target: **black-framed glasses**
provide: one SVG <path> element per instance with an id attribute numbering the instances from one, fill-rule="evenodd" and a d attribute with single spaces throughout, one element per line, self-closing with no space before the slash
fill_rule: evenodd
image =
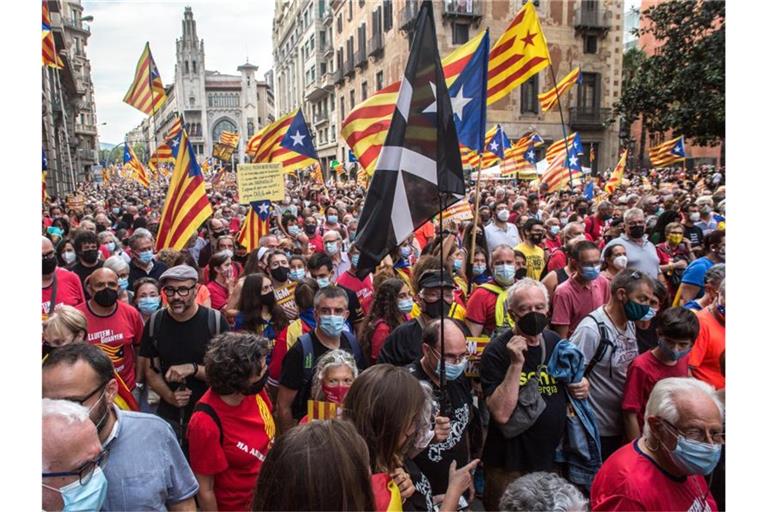
<path id="1" fill-rule="evenodd" d="M 79 481 L 80 485 L 86 485 L 90 480 L 96 467 L 103 467 L 107 462 L 109 455 L 109 450 L 103 449 L 96 458 L 86 462 L 74 471 L 42 473 L 42 478 L 77 476 Z"/>
<path id="2" fill-rule="evenodd" d="M 194 287 L 181 287 L 175 288 L 168 286 L 162 288 L 162 290 L 169 298 L 174 295 L 178 295 L 181 297 L 187 297 Z"/>
<path id="3" fill-rule="evenodd" d="M 86 397 L 82 399 L 70 398 L 65 398 L 66 400 L 77 403 L 80 405 L 84 405 L 89 399 L 95 395 L 104 388 L 109 381 L 106 381 L 98 386 L 95 390 L 89 393 Z"/>
<path id="4" fill-rule="evenodd" d="M 690 440 L 702 443 L 710 443 L 708 436 L 712 439 L 713 444 L 725 444 L 725 432 L 706 432 L 703 430 L 696 428 L 681 430 L 667 420 L 663 419 L 662 420 L 673 432 Z"/>

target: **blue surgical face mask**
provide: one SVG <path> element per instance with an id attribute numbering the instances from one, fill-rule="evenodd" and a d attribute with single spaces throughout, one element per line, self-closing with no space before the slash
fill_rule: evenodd
<path id="1" fill-rule="evenodd" d="M 550 233 L 554 236 L 556 236 L 560 231 L 560 227 L 558 226 L 552 226 L 550 229 Z"/>
<path id="2" fill-rule="evenodd" d="M 137 306 L 140 311 L 144 314 L 150 314 L 158 309 L 160 305 L 161 299 L 158 295 L 158 297 L 147 297 L 139 298 L 137 302 Z"/>
<path id="3" fill-rule="evenodd" d="M 356 269 L 357 267 L 359 262 L 360 254 L 355 254 L 350 257 L 350 260 L 352 264 Z"/>
<path id="4" fill-rule="evenodd" d="M 463 359 L 461 363 L 456 364 L 446 363 L 445 370 L 446 379 L 451 381 L 455 380 L 461 376 L 464 372 L 467 363 L 467 359 Z M 438 359 L 435 372 L 439 375 L 441 368 L 441 361 Z"/>
<path id="5" fill-rule="evenodd" d="M 410 297 L 406 299 L 399 299 L 397 302 L 399 311 L 406 314 L 411 312 L 414 304 L 413 300 Z"/>
<path id="6" fill-rule="evenodd" d="M 336 215 L 328 215 L 327 218 L 327 222 L 330 224 L 336 224 L 338 220 L 338 216 Z"/>
<path id="7" fill-rule="evenodd" d="M 476 276 L 483 274 L 486 271 L 487 267 L 484 263 L 479 263 L 481 264 L 474 264 L 473 267 L 473 274 Z"/>
<path id="8" fill-rule="evenodd" d="M 590 281 L 594 280 L 599 276 L 600 272 L 600 266 L 581 266 L 581 275 L 585 280 Z"/>
<path id="9" fill-rule="evenodd" d="M 671 348 L 667 343 L 665 339 L 659 338 L 658 345 L 665 359 L 673 361 L 678 361 L 690 352 L 691 348 L 681 351 L 676 351 Z"/>
<path id="10" fill-rule="evenodd" d="M 329 255 L 335 255 L 339 251 L 337 242 L 327 242 L 329 243 L 325 243 L 325 252 Z"/>
<path id="11" fill-rule="evenodd" d="M 118 278 L 118 284 L 121 290 L 127 290 L 129 282 L 128 283 L 128 278 Z"/>
<path id="12" fill-rule="evenodd" d="M 461 270 L 463 266 L 463 260 L 459 259 L 455 259 L 453 262 L 453 267 L 454 271 L 458 272 L 461 271 Z"/>
<path id="13" fill-rule="evenodd" d="M 290 225 L 292 226 L 288 226 L 288 233 L 293 236 L 298 236 L 301 231 L 300 227 L 297 225 Z"/>
<path id="14" fill-rule="evenodd" d="M 112 212 L 114 215 L 118 215 L 120 212 L 120 208 L 114 208 L 113 207 Z"/>
<path id="15" fill-rule="evenodd" d="M 330 278 L 326 277 L 327 278 L 317 278 L 316 280 L 318 284 L 319 288 L 324 288 L 330 286 L 331 282 L 330 283 Z"/>
<path id="16" fill-rule="evenodd" d="M 112 242 L 107 242 L 105 245 L 109 252 L 112 253 L 115 251 L 116 247 L 116 245 L 114 241 L 110 241 Z"/>
<path id="17" fill-rule="evenodd" d="M 405 259 L 411 256 L 411 248 L 408 246 L 403 246 L 401 247 L 400 248 L 400 253 L 401 257 Z"/>
<path id="18" fill-rule="evenodd" d="M 145 250 L 147 251 L 143 251 L 138 254 L 139 259 L 142 263 L 146 264 L 151 262 L 153 258 L 153 254 L 151 250 Z"/>
<path id="19" fill-rule="evenodd" d="M 641 320 L 642 321 L 649 321 L 653 318 L 655 317 L 657 311 L 653 308 L 649 308 L 648 312 L 646 314 Z"/>
<path id="20" fill-rule="evenodd" d="M 713 444 L 705 443 L 688 439 L 678 433 L 676 446 L 674 450 L 670 451 L 661 443 L 669 454 L 677 466 L 688 474 L 701 475 L 707 475 L 711 473 L 719 461 L 722 447 L 720 444 Z"/>
<path id="21" fill-rule="evenodd" d="M 320 316 L 319 328 L 327 335 L 334 338 L 339 337 L 345 325 L 345 319 L 343 316 L 331 315 Z"/>
<path id="22" fill-rule="evenodd" d="M 58 489 L 43 484 L 44 487 L 60 493 L 64 504 L 63 511 L 87 511 L 100 510 L 107 496 L 108 483 L 104 474 L 100 467 L 96 467 L 87 483 L 82 486 L 78 480 Z"/>
<path id="23" fill-rule="evenodd" d="M 516 270 L 514 265 L 510 264 L 500 264 L 494 266 L 494 276 L 495 280 L 501 284 L 506 285 L 512 284 L 514 280 Z"/>
<path id="24" fill-rule="evenodd" d="M 305 269 L 301 268 L 294 270 L 293 269 L 289 271 L 288 276 L 290 280 L 295 281 L 299 281 L 305 278 Z"/>

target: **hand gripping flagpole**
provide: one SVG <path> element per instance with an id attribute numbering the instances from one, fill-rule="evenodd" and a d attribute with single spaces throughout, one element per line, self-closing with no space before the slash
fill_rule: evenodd
<path id="1" fill-rule="evenodd" d="M 572 172 L 571 174 L 570 164 L 568 160 L 570 152 L 567 137 L 568 139 L 567 130 L 564 121 L 563 111 L 560 99 L 559 91 L 555 74 L 550 60 L 549 68 L 552 79 L 555 86 L 555 90 L 558 107 L 565 146 L 566 152 L 566 167 L 568 174 L 570 191 L 573 191 Z"/>

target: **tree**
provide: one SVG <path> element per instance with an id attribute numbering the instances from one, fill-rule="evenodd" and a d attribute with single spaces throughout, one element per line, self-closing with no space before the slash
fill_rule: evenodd
<path id="1" fill-rule="evenodd" d="M 637 35 L 650 34 L 661 44 L 653 54 L 644 59 L 635 54 L 629 55 L 630 65 L 638 65 L 630 74 L 625 73 L 622 96 L 615 106 L 616 112 L 631 123 L 641 117 L 645 127 L 654 133 L 672 130 L 675 135 L 684 135 L 698 145 L 714 145 L 725 140 L 725 1 L 680 0 L 661 3 L 644 11 L 642 15 L 647 23 L 645 27 L 637 31 Z"/>

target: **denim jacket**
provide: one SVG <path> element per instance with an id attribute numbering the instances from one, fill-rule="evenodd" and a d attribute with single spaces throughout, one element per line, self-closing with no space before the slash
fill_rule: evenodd
<path id="1" fill-rule="evenodd" d="M 602 463 L 600 447 L 600 436 L 595 415 L 586 399 L 577 399 L 567 392 L 569 400 L 565 433 L 555 453 L 555 460 L 560 463 L 565 463 L 568 481 L 589 490 L 593 479 Z M 548 373 L 556 379 L 563 381 L 567 384 L 578 383 L 583 379 L 585 366 L 583 353 L 571 342 L 564 339 L 556 345 L 548 366 Z"/>

